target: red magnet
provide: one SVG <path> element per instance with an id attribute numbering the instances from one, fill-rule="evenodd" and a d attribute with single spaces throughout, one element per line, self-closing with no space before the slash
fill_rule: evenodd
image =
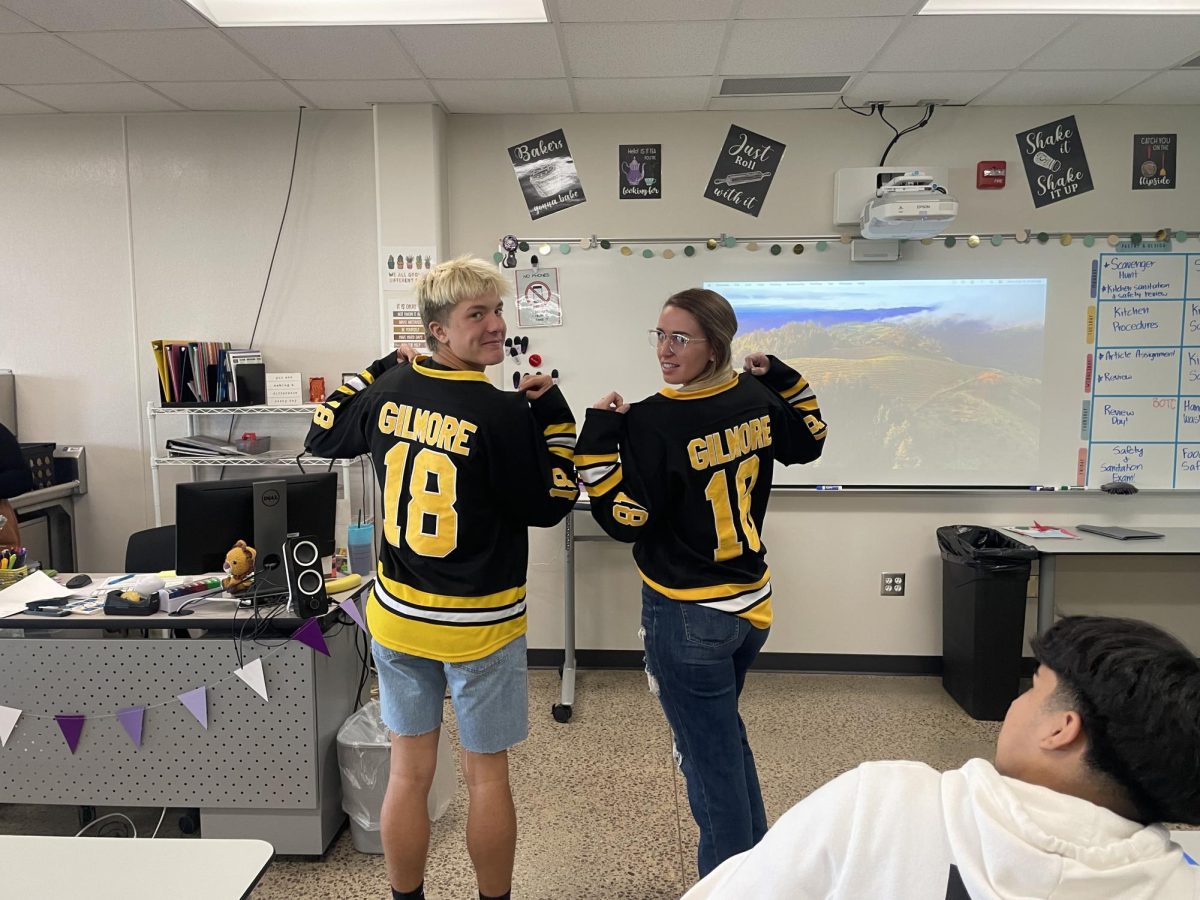
<path id="1" fill-rule="evenodd" d="M 542 364 L 542 360 L 541 356 L 537 354 L 534 354 L 529 357 L 529 363 L 536 368 Z"/>

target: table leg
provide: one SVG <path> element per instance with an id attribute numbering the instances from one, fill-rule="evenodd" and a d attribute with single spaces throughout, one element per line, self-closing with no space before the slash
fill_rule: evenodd
<path id="1" fill-rule="evenodd" d="M 575 651 L 575 588 L 573 511 L 568 513 L 564 520 L 564 660 L 561 673 L 561 696 L 560 703 L 553 706 L 552 713 L 556 721 L 564 723 L 570 720 L 574 700 L 576 664 Z"/>
<path id="2" fill-rule="evenodd" d="M 1039 561 L 1037 620 L 1037 635 L 1043 634 L 1052 626 L 1055 616 L 1055 604 L 1054 583 L 1056 571 L 1056 558 L 1049 554 L 1039 554 Z"/>

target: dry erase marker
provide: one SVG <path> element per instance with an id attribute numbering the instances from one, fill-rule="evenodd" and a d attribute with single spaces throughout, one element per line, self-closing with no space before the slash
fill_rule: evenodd
<path id="1" fill-rule="evenodd" d="M 841 490 L 841 485 L 816 485 L 813 489 L 820 491 L 836 491 Z"/>

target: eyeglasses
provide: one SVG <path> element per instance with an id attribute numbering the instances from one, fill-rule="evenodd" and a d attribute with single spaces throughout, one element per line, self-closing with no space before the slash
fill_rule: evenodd
<path id="1" fill-rule="evenodd" d="M 679 333 L 667 333 L 657 328 L 648 330 L 649 345 L 656 348 L 665 341 L 669 340 L 672 348 L 677 351 L 685 349 L 691 343 L 702 343 L 708 340 Z"/>

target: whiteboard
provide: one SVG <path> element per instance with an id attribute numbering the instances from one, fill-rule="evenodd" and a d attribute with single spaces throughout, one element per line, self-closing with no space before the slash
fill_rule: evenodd
<path id="1" fill-rule="evenodd" d="M 821 398 L 831 361 L 815 357 L 790 360 L 812 382 L 830 429 L 822 461 L 802 467 L 778 467 L 774 483 L 779 486 L 844 485 L 967 487 L 1097 484 L 1114 479 L 1096 461 L 1107 432 L 1093 430 L 1092 404 L 1104 400 L 1092 396 L 1097 336 L 1093 275 L 1100 263 L 1100 250 L 1077 241 L 1069 245 L 1005 242 L 1001 246 L 907 242 L 902 247 L 902 258 L 894 262 L 851 263 L 848 244 L 830 243 L 823 253 L 807 242 L 803 254 L 795 255 L 789 242 L 774 256 L 765 240 L 756 253 L 741 245 L 708 250 L 699 242 L 694 257 L 683 256 L 683 245 L 672 245 L 674 259 L 663 258 L 664 245 L 630 244 L 632 254 L 623 256 L 616 241 L 611 250 L 553 247 L 551 254 L 540 254 L 538 269 L 559 283 L 562 325 L 558 327 L 521 327 L 511 314 L 509 333 L 529 337 L 529 354 L 541 357 L 541 367 L 506 362 L 505 380 L 518 371 L 559 370 L 561 387 L 580 421 L 593 401 L 615 389 L 628 400 L 640 400 L 662 388 L 655 356 L 645 337 L 666 298 L 677 291 L 709 282 L 763 282 L 958 279 L 1045 279 L 1046 299 L 1039 385 L 1021 384 L 1036 407 L 1026 416 L 1033 434 L 1032 451 L 1009 450 L 1002 467 L 961 466 L 952 461 L 973 454 L 986 457 L 991 439 L 970 439 L 988 430 L 946 428 L 946 441 L 975 440 L 935 460 L 897 466 L 893 455 L 880 453 L 874 425 L 881 408 L 867 380 L 854 391 L 829 391 L 830 401 Z M 1188 487 L 1176 477 L 1176 461 L 1163 454 L 1125 477 L 1144 487 Z M 1113 442 L 1138 444 L 1149 439 L 1134 426 Z M 891 379 L 903 379 L 905 362 L 892 360 Z M 749 351 L 740 332 L 734 349 Z M 912 410 L 896 409 L 890 414 L 907 418 Z M 1177 408 L 1190 399 L 1176 391 Z M 652 259 L 640 255 L 647 246 L 655 251 Z M 521 254 L 519 267 L 529 268 L 528 256 Z M 988 371 L 989 361 L 981 358 L 979 372 Z M 1179 358 L 1186 359 L 1188 351 L 1177 344 Z M 1191 283 L 1200 289 L 1200 274 Z"/>

